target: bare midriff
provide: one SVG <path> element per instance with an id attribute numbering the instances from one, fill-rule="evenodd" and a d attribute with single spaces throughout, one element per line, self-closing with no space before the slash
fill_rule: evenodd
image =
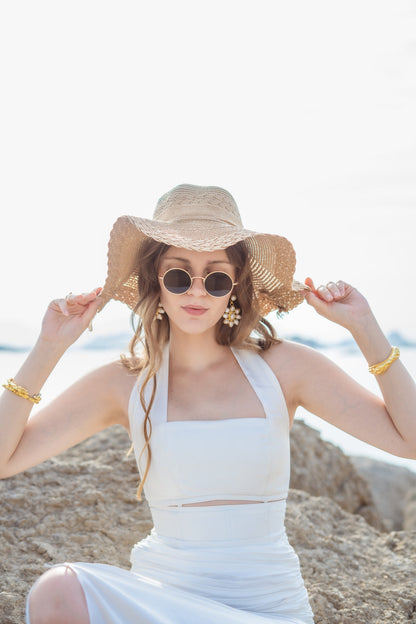
<path id="1" fill-rule="evenodd" d="M 206 501 L 194 503 L 186 503 L 180 506 L 186 507 L 193 506 L 202 506 L 223 505 L 240 504 L 259 503 L 276 502 L 284 499 L 275 499 L 272 501 L 257 501 L 249 500 L 251 501 L 243 500 L 218 500 Z M 179 506 L 177 505 L 168 505 L 171 506 Z"/>

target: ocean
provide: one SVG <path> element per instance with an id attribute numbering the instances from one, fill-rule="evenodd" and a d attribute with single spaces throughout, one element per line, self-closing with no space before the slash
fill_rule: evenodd
<path id="1" fill-rule="evenodd" d="M 121 351 L 115 348 L 107 349 L 80 348 L 75 344 L 64 355 L 46 382 L 42 390 L 43 402 L 47 403 L 80 377 L 93 369 L 118 358 Z M 304 420 L 307 424 L 320 431 L 321 437 L 340 447 L 346 454 L 350 455 L 371 457 L 378 460 L 406 467 L 416 472 L 416 460 L 412 460 L 396 457 L 373 447 L 352 437 L 299 407 L 295 418 Z M 368 373 L 366 362 L 357 349 L 350 345 L 320 348 L 320 350 L 362 385 L 380 396 L 380 391 L 374 377 Z M 27 355 L 27 351 L 16 351 L 0 350 L 0 379 L 6 380 L 15 374 Z M 416 375 L 416 347 L 401 347 L 401 357 L 411 374 Z M 36 405 L 33 410 L 39 409 Z"/>

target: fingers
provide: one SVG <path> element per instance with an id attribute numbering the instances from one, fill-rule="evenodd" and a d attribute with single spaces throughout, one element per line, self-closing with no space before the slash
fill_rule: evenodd
<path id="1" fill-rule="evenodd" d="M 305 285 L 306 285 L 314 291 L 315 291 L 315 287 L 312 278 L 308 277 L 305 280 Z"/>
<path id="2" fill-rule="evenodd" d="M 70 293 L 64 298 L 56 299 L 52 302 L 57 306 L 63 315 L 68 316 L 71 314 L 77 314 L 82 313 L 89 304 L 94 301 L 97 300 L 102 288 L 98 287 L 92 291 L 76 295 Z"/>
<path id="3" fill-rule="evenodd" d="M 319 295 L 326 301 L 331 301 L 336 300 L 342 298 L 345 294 L 345 289 L 342 282 L 333 283 L 335 282 L 329 282 L 324 286 L 319 286 L 317 290 Z"/>
<path id="4" fill-rule="evenodd" d="M 70 294 L 65 297 L 65 300 L 67 304 L 68 308 L 81 305 L 83 306 L 87 305 L 92 301 L 96 300 L 96 296 L 94 292 L 89 293 L 84 293 L 77 295 Z"/>
<path id="5" fill-rule="evenodd" d="M 335 301 L 341 299 L 346 296 L 347 285 L 344 281 L 340 280 L 336 282 L 330 281 L 325 285 L 321 285 L 316 289 L 311 278 L 308 278 L 305 280 L 305 284 L 309 285 L 313 290 L 314 295 L 318 296 L 322 300 L 328 302 Z"/>
<path id="6" fill-rule="evenodd" d="M 52 303 L 56 305 L 60 310 L 60 311 L 63 315 L 68 316 L 69 314 L 69 310 L 68 312 L 66 301 L 63 299 L 54 299 Z"/>

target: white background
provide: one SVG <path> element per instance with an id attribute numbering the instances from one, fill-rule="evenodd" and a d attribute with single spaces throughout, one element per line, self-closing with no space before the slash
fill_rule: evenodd
<path id="1" fill-rule="evenodd" d="M 228 0 L 194 1 L 17 1 L 0 3 L 0 203 L 1 207 L 0 256 L 1 284 L 0 343 L 34 337 L 48 301 L 53 298 L 102 285 L 106 274 L 107 241 L 112 224 L 121 213 L 151 217 L 157 198 L 178 183 L 211 184 L 227 187 L 238 202 L 246 228 L 286 235 L 294 244 L 298 258 L 297 279 L 313 276 L 317 283 L 343 278 L 366 293 L 384 329 L 401 329 L 416 338 L 414 319 L 416 111 L 416 7 L 410 0 L 333 2 L 329 1 Z M 281 323 L 284 330 L 328 338 L 343 336 L 343 331 L 326 322 L 304 304 Z M 127 328 L 129 311 L 120 304 L 110 303 L 96 320 L 96 332 Z"/>

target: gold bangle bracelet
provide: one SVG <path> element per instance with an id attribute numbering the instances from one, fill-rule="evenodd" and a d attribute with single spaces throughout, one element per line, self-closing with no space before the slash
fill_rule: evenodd
<path id="1" fill-rule="evenodd" d="M 10 378 L 5 385 L 4 383 L 2 387 L 8 390 L 20 397 L 28 400 L 34 403 L 38 404 L 41 399 L 41 394 L 39 393 L 35 395 L 30 395 L 27 389 L 22 386 L 18 385 L 14 382 L 13 378 Z"/>
<path id="2" fill-rule="evenodd" d="M 398 359 L 400 355 L 400 351 L 398 347 L 392 347 L 390 354 L 385 360 L 377 364 L 375 364 L 369 367 L 369 372 L 375 375 L 379 375 L 384 373 L 391 365 L 394 361 Z"/>

